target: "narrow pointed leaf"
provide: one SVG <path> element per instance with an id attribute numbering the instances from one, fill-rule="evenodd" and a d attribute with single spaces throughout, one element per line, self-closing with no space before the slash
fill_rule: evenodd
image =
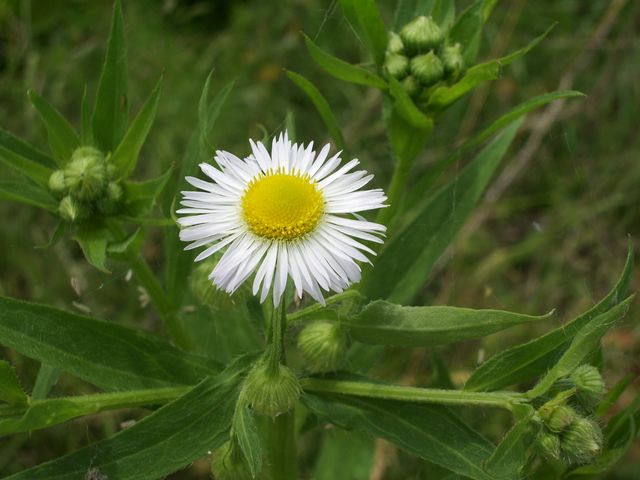
<path id="1" fill-rule="evenodd" d="M 396 79 L 389 77 L 389 84 L 390 92 L 394 99 L 394 107 L 401 116 L 415 128 L 423 130 L 431 130 L 433 127 L 433 120 L 425 115 L 414 103 L 402 86 Z"/>
<path id="2" fill-rule="evenodd" d="M 85 85 L 82 98 L 81 105 L 81 122 L 80 137 L 82 145 L 93 145 L 93 134 L 91 122 L 91 108 L 89 103 L 87 90 L 87 86 Z"/>
<path id="3" fill-rule="evenodd" d="M 23 174 L 42 186 L 47 186 L 49 177 L 56 166 L 55 161 L 43 153 L 4 130 L 0 129 L 0 162 L 1 162 Z"/>
<path id="4" fill-rule="evenodd" d="M 485 20 L 483 13 L 483 6 L 488 0 L 477 0 L 462 12 L 453 25 L 448 35 L 449 43 L 460 43 L 462 47 L 462 54 L 466 65 L 473 65 L 477 56 L 479 50 L 483 25 Z"/>
<path id="5" fill-rule="evenodd" d="M 109 233 L 105 227 L 97 225 L 87 225 L 79 227 L 74 238 L 80 246 L 87 261 L 96 268 L 105 273 L 110 273 L 106 265 L 106 251 L 109 238 Z"/>
<path id="6" fill-rule="evenodd" d="M 44 209 L 55 214 L 58 208 L 58 204 L 54 198 L 47 191 L 41 187 L 23 182 L 0 181 L 0 199 L 18 202 Z"/>
<path id="7" fill-rule="evenodd" d="M 77 133 L 67 120 L 50 104 L 34 91 L 29 89 L 28 95 L 31 102 L 38 112 L 42 121 L 46 128 L 50 147 L 58 164 L 63 165 L 69 160 L 73 152 L 80 144 L 80 140 Z"/>
<path id="8" fill-rule="evenodd" d="M 369 304 L 356 316 L 343 320 L 342 324 L 347 327 L 350 337 L 358 341 L 369 344 L 405 346 L 429 346 L 445 344 L 481 337 L 518 325 L 539 322 L 550 318 L 553 312 L 540 316 L 534 316 L 496 310 L 480 310 L 443 306 L 428 306 L 422 307 L 402 306 L 379 300 Z"/>
<path id="9" fill-rule="evenodd" d="M 260 435 L 253 414 L 247 405 L 237 405 L 233 420 L 233 431 L 237 439 L 249 467 L 254 478 L 258 478 L 262 468 L 262 448 Z"/>
<path id="10" fill-rule="evenodd" d="M 364 42 L 378 66 L 383 65 L 385 52 L 388 40 L 387 32 L 376 4 L 375 0 L 340 0 L 341 7 L 348 20 L 356 31 L 361 35 Z"/>
<path id="11" fill-rule="evenodd" d="M 159 177 L 141 182 L 124 181 L 125 198 L 127 199 L 124 210 L 127 216 L 136 217 L 147 215 L 151 210 L 170 179 L 173 168 L 169 168 L 166 172 Z"/>
<path id="12" fill-rule="evenodd" d="M 534 438 L 531 417 L 527 416 L 516 423 L 509 431 L 500 442 L 489 459 L 486 465 L 487 471 L 496 477 L 502 480 L 519 480 L 523 478 L 523 471 L 528 459 L 531 444 Z"/>
<path id="13" fill-rule="evenodd" d="M 217 372 L 216 364 L 205 358 L 189 354 L 167 343 L 156 336 L 119 325 L 69 313 L 46 306 L 0 297 L 0 343 L 26 356 L 64 370 L 106 390 L 117 391 L 194 384 L 206 376 Z"/>
<path id="14" fill-rule="evenodd" d="M 546 372 L 568 347 L 571 340 L 589 321 L 620 303 L 628 290 L 633 270 L 633 252 L 630 247 L 624 268 L 618 281 L 608 295 L 596 305 L 570 322 L 532 341 L 508 349 L 494 356 L 479 366 L 472 374 L 465 384 L 465 390 L 484 391 L 498 390 L 520 382 L 525 382 L 540 376 Z"/>
<path id="15" fill-rule="evenodd" d="M 449 0 L 434 0 L 432 9 L 431 10 L 431 15 L 436 23 L 446 32 L 451 28 L 455 20 L 455 1 Z"/>
<path id="16" fill-rule="evenodd" d="M 119 0 L 115 0 L 113 12 L 111 30 L 106 54 L 98 87 L 95 107 L 92 119 L 93 136 L 96 146 L 104 152 L 113 152 L 121 140 L 126 130 L 128 121 L 127 70 L 127 53 L 121 4 Z"/>
<path id="17" fill-rule="evenodd" d="M 142 147 L 154 121 L 161 92 L 162 77 L 158 82 L 138 114 L 131 124 L 121 143 L 119 144 L 111 158 L 111 162 L 116 168 L 122 178 L 128 178 L 135 167 Z"/>
<path id="18" fill-rule="evenodd" d="M 355 65 L 350 64 L 329 54 L 318 47 L 309 37 L 305 35 L 305 42 L 308 50 L 311 56 L 316 62 L 320 66 L 328 73 L 338 79 L 348 82 L 373 87 L 384 90 L 388 87 L 382 78 L 375 74 Z"/>
<path id="19" fill-rule="evenodd" d="M 26 403 L 28 398 L 21 386 L 15 371 L 11 364 L 4 360 L 0 360 L 0 402 L 4 402 L 13 405 Z"/>

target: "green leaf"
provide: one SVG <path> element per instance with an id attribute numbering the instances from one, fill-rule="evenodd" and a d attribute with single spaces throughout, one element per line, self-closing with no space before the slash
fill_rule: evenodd
<path id="1" fill-rule="evenodd" d="M 69 160 L 73 152 L 80 144 L 80 140 L 77 133 L 67 120 L 50 104 L 34 91 L 29 89 L 28 95 L 31 102 L 38 112 L 42 121 L 46 128 L 50 147 L 58 164 L 63 165 Z"/>
<path id="2" fill-rule="evenodd" d="M 227 440 L 241 373 L 248 367 L 245 357 L 216 377 L 205 379 L 184 396 L 168 404 L 112 437 L 101 441 L 65 456 L 11 476 L 5 480 L 74 480 L 85 478 L 86 473 L 91 469 L 110 479 L 127 480 L 156 480 L 182 468 L 220 446 Z"/>
<path id="3" fill-rule="evenodd" d="M 523 478 L 523 470 L 528 459 L 529 448 L 533 440 L 531 414 L 517 422 L 509 431 L 500 442 L 486 464 L 486 470 L 496 477 L 502 479 L 519 480 Z M 529 406 L 532 415 L 533 410 Z"/>
<path id="4" fill-rule="evenodd" d="M 594 318 L 581 328 L 572 339 L 570 345 L 551 369 L 540 381 L 534 388 L 527 392 L 527 396 L 531 398 L 535 398 L 545 393 L 553 384 L 556 380 L 568 375 L 585 361 L 586 358 L 600 345 L 600 341 L 603 335 L 619 320 L 625 315 L 634 296 L 631 296 L 606 312 L 599 315 Z"/>
<path id="5" fill-rule="evenodd" d="M 309 81 L 301 75 L 291 71 L 286 72 L 289 79 L 294 83 L 307 95 L 314 105 L 336 145 L 339 150 L 345 150 L 344 140 L 340 129 L 328 103 L 317 88 Z"/>
<path id="6" fill-rule="evenodd" d="M 136 117 L 131 124 L 122 141 L 117 147 L 111 158 L 111 163 L 116 167 L 118 172 L 122 178 L 128 178 L 134 169 L 138 160 L 139 154 L 154 121 L 161 92 L 162 77 L 156 85 L 145 103 Z"/>
<path id="7" fill-rule="evenodd" d="M 311 56 L 316 62 L 321 67 L 328 73 L 338 79 L 348 82 L 377 88 L 382 90 L 386 90 L 387 86 L 385 81 L 380 77 L 365 69 L 348 63 L 327 53 L 318 47 L 308 36 L 304 35 L 306 46 Z"/>
<path id="8" fill-rule="evenodd" d="M 23 404 L 27 402 L 28 398 L 21 386 L 15 371 L 11 364 L 6 361 L 0 359 L 0 401 L 5 402 L 11 405 L 19 404 Z"/>
<path id="9" fill-rule="evenodd" d="M 431 15 L 436 23 L 446 32 L 452 27 L 455 19 L 455 1 L 451 0 L 435 0 L 431 11 Z"/>
<path id="10" fill-rule="evenodd" d="M 420 111 L 399 82 L 395 78 L 391 77 L 389 79 L 389 86 L 390 92 L 394 99 L 394 109 L 409 123 L 414 127 L 422 130 L 429 131 L 433 128 L 433 120 Z"/>
<path id="11" fill-rule="evenodd" d="M 141 246 L 143 242 L 143 232 L 141 228 L 137 228 L 137 229 L 121 241 L 115 242 L 110 242 L 107 247 L 107 252 L 114 254 L 124 254 L 128 252 L 134 253 L 140 251 Z"/>
<path id="12" fill-rule="evenodd" d="M 444 306 L 423 306 L 417 307 L 396 305 L 379 299 L 369 304 L 357 316 L 344 319 L 342 323 L 347 327 L 350 337 L 358 341 L 369 344 L 404 346 L 431 346 L 451 343 L 469 339 L 483 337 L 514 326 L 542 321 L 550 318 L 554 312 L 541 316 L 534 316 L 496 310 L 481 310 Z"/>
<path id="13" fill-rule="evenodd" d="M 109 238 L 109 233 L 105 226 L 89 224 L 90 225 L 84 225 L 78 228 L 74 238 L 80 246 L 87 261 L 93 266 L 99 270 L 106 273 L 110 273 L 106 265 L 106 251 Z"/>
<path id="14" fill-rule="evenodd" d="M 322 442 L 315 464 L 312 479 L 317 480 L 334 480 L 344 478 L 347 471 L 349 480 L 368 480 L 373 461 L 375 447 L 374 440 L 369 436 L 356 432 L 348 432 L 341 429 L 332 428 L 324 431 Z"/>
<path id="15" fill-rule="evenodd" d="M 97 147 L 104 152 L 113 152 L 121 140 L 127 128 L 128 120 L 127 73 L 127 51 L 125 38 L 121 4 L 119 0 L 114 3 L 110 37 L 97 91 L 96 102 L 92 120 L 93 132 L 93 137 Z"/>
<path id="16" fill-rule="evenodd" d="M 262 469 L 262 447 L 260 435 L 252 412 L 247 405 L 239 401 L 235 411 L 232 423 L 232 429 L 237 439 L 244 456 L 254 478 L 258 477 Z"/>
<path id="17" fill-rule="evenodd" d="M 0 343 L 26 356 L 69 372 L 103 389 L 118 391 L 195 384 L 207 375 L 217 373 L 216 363 L 202 357 L 186 353 L 155 336 L 119 325 L 69 313 L 46 306 L 0 297 Z"/>
<path id="18" fill-rule="evenodd" d="M 375 0 L 340 0 L 341 7 L 348 20 L 357 32 L 361 34 L 364 42 L 374 59 L 376 65 L 381 66 L 384 61 L 384 57 L 388 40 L 387 32 L 376 4 Z"/>
<path id="19" fill-rule="evenodd" d="M 399 0 L 395 10 L 393 26 L 393 30 L 397 32 L 405 25 L 418 15 L 417 8 L 418 0 Z"/>
<path id="20" fill-rule="evenodd" d="M 616 383 L 613 387 L 609 389 L 604 397 L 596 409 L 596 416 L 600 418 L 607 414 L 619 399 L 621 395 L 625 392 L 629 385 L 635 380 L 636 377 L 632 372 Z"/>
<path id="21" fill-rule="evenodd" d="M 395 303 L 404 304 L 409 303 L 424 284 L 435 262 L 450 244 L 484 191 L 497 167 L 512 141 L 522 122 L 516 121 L 502 132 L 478 154 L 474 160 L 455 178 L 432 197 L 412 222 L 394 236 L 382 251 L 375 264 L 375 268 L 365 285 L 365 291 L 369 298 L 374 299 L 386 298 Z"/>
<path id="22" fill-rule="evenodd" d="M 87 91 L 87 87 L 85 84 L 81 103 L 81 120 L 80 139 L 82 145 L 93 145 L 93 135 L 91 123 L 91 108 L 89 104 L 88 96 Z"/>
<path id="23" fill-rule="evenodd" d="M 460 43 L 462 47 L 462 54 L 466 65 L 470 65 L 474 64 L 479 50 L 483 25 L 484 24 L 483 7 L 487 0 L 477 0 L 462 12 L 451 28 L 448 37 L 449 43 Z"/>
<path id="24" fill-rule="evenodd" d="M 171 177 L 173 169 L 172 166 L 162 175 L 153 179 L 140 182 L 128 181 L 124 181 L 124 186 L 126 202 L 124 209 L 126 215 L 132 217 L 143 217 L 149 213 Z"/>
<path id="25" fill-rule="evenodd" d="M 536 339 L 521 345 L 516 346 L 499 353 L 482 364 L 475 370 L 465 384 L 465 390 L 480 391 L 499 390 L 514 384 L 531 380 L 545 373 L 568 347 L 571 340 L 590 320 L 606 312 L 622 300 L 629 286 L 633 267 L 633 252 L 630 247 L 623 271 L 617 283 L 605 298 L 592 308 L 568 323 Z"/>
<path id="26" fill-rule="evenodd" d="M 8 132 L 0 129 L 0 162 L 1 162 L 25 175 L 42 186 L 47 186 L 49 177 L 56 166 L 55 161 L 42 152 L 12 135 Z"/>
<path id="27" fill-rule="evenodd" d="M 31 394 L 32 399 L 43 399 L 47 397 L 53 387 L 57 382 L 61 373 L 60 369 L 44 363 L 41 363 Z"/>
<path id="28" fill-rule="evenodd" d="M 54 198 L 50 195 L 48 191 L 38 186 L 23 182 L 0 181 L 0 199 L 19 202 L 46 210 L 55 214 L 58 209 L 58 204 Z"/>
<path id="29" fill-rule="evenodd" d="M 495 478 L 483 470 L 482 466 L 489 458 L 493 450 L 493 444 L 458 418 L 451 410 L 437 405 L 417 404 L 405 402 L 333 395 L 318 396 L 306 393 L 302 397 L 302 401 L 310 410 L 321 418 L 348 430 L 354 430 L 384 439 L 409 452 L 459 474 L 477 480 L 486 480 Z"/>

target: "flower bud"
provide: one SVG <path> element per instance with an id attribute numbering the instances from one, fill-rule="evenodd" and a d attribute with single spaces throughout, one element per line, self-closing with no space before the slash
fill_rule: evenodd
<path id="1" fill-rule="evenodd" d="M 576 389 L 576 396 L 579 402 L 587 409 L 593 409 L 600 401 L 606 392 L 606 388 L 602 376 L 596 367 L 589 365 L 582 365 L 572 372 L 570 378 Z"/>
<path id="2" fill-rule="evenodd" d="M 466 69 L 464 61 L 461 51 L 461 45 L 458 43 L 450 46 L 445 46 L 442 51 L 441 56 L 444 69 L 445 75 L 455 80 L 459 79 Z"/>
<path id="3" fill-rule="evenodd" d="M 404 53 L 404 46 L 402 40 L 398 34 L 394 32 L 390 32 L 389 37 L 389 41 L 387 45 L 387 52 L 396 54 L 400 54 Z"/>
<path id="4" fill-rule="evenodd" d="M 581 464 L 588 463 L 594 459 L 596 455 L 600 453 L 603 445 L 603 439 L 602 432 L 598 424 L 592 420 L 578 416 L 568 429 L 563 435 L 561 441 L 561 451 L 566 456 L 569 463 L 576 464 Z"/>
<path id="5" fill-rule="evenodd" d="M 103 193 L 107 185 L 107 181 L 106 162 L 102 153 L 93 147 L 80 147 L 74 151 L 69 164 L 65 167 L 64 174 L 66 183 L 72 195 L 77 196 L 80 200 L 91 201 L 98 199 Z"/>
<path id="6" fill-rule="evenodd" d="M 438 82 L 443 76 L 444 72 L 444 68 L 442 63 L 438 57 L 432 52 L 412 58 L 410 65 L 410 69 L 411 73 L 419 83 L 426 86 L 430 86 Z"/>
<path id="7" fill-rule="evenodd" d="M 408 73 L 409 69 L 409 62 L 408 58 L 402 55 L 388 52 L 385 56 L 385 60 L 384 67 L 388 74 L 393 77 L 397 79 L 401 79 L 405 77 Z"/>
<path id="8" fill-rule="evenodd" d="M 543 432 L 537 437 L 536 444 L 537 448 L 541 455 L 548 459 L 552 459 L 557 460 L 560 458 L 560 454 L 561 444 L 559 436 L 555 434 L 547 432 Z"/>
<path id="9" fill-rule="evenodd" d="M 231 442 L 228 442 L 214 452 L 211 467 L 212 472 L 216 480 L 252 480 L 253 478 L 249 468 L 241 452 L 237 448 L 233 448 Z"/>
<path id="10" fill-rule="evenodd" d="M 315 373 L 324 373 L 337 370 L 344 363 L 348 342 L 347 336 L 339 324 L 331 322 L 319 321 L 308 325 L 301 331 L 298 337 L 298 346 L 305 361 L 311 371 Z"/>
<path id="11" fill-rule="evenodd" d="M 58 212 L 61 217 L 65 220 L 71 222 L 75 221 L 79 218 L 80 214 L 80 206 L 78 202 L 70 196 L 65 196 L 60 202 L 58 208 Z"/>
<path id="12" fill-rule="evenodd" d="M 301 390 L 298 380 L 293 372 L 286 366 L 279 364 L 275 368 L 263 360 L 252 369 L 245 380 L 242 393 L 247 402 L 256 413 L 275 417 L 294 408 L 299 398 Z"/>
<path id="13" fill-rule="evenodd" d="M 418 95 L 421 91 L 421 87 L 420 85 L 413 76 L 410 75 L 403 79 L 401 83 L 404 89 L 409 96 L 414 97 Z"/>
<path id="14" fill-rule="evenodd" d="M 63 170 L 56 170 L 50 175 L 48 184 L 51 191 L 54 195 L 61 195 L 65 193 L 66 187 L 67 189 Z"/>
<path id="15" fill-rule="evenodd" d="M 539 413 L 548 429 L 554 432 L 561 432 L 567 429 L 572 423 L 576 417 L 576 413 L 571 407 L 564 405 L 559 405 L 545 404 L 540 408 Z"/>
<path id="16" fill-rule="evenodd" d="M 425 52 L 431 49 L 437 48 L 444 41 L 444 34 L 441 28 L 435 23 L 431 17 L 419 16 L 404 26 L 400 32 L 400 36 L 407 52 L 411 54 L 416 54 Z"/>

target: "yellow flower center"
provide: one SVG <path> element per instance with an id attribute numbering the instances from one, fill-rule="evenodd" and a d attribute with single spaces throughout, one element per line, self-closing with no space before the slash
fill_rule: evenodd
<path id="1" fill-rule="evenodd" d="M 293 240 L 299 238 L 312 231 L 316 226 L 324 210 L 324 200 L 321 193 L 307 175 L 301 176 L 284 173 L 278 172 L 259 177 L 250 182 L 242 199 L 242 206 L 244 218 L 252 232 L 259 236 L 271 239 L 284 240 Z"/>

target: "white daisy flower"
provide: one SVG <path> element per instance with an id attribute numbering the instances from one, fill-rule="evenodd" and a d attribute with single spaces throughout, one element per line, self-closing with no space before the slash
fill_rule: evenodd
<path id="1" fill-rule="evenodd" d="M 341 166 L 340 152 L 328 159 L 330 146 L 326 144 L 317 155 L 312 145 L 292 144 L 286 133 L 273 141 L 270 154 L 261 142 L 250 141 L 252 154 L 243 160 L 228 152 L 217 150 L 215 160 L 219 168 L 203 163 L 199 167 L 213 182 L 186 176 L 187 181 L 201 191 L 183 191 L 182 207 L 177 213 L 184 216 L 177 220 L 181 226 L 180 239 L 190 243 L 185 249 L 209 246 L 196 257 L 197 262 L 222 249 L 227 248 L 208 278 L 218 287 L 231 294 L 255 272 L 253 283 L 253 295 L 259 294 L 262 303 L 272 289 L 274 305 L 279 305 L 289 276 L 293 280 L 298 297 L 306 292 L 319 302 L 324 304 L 323 291 L 341 292 L 361 277 L 359 262 L 370 262 L 365 254 L 376 254 L 361 241 L 382 243 L 386 227 L 367 221 L 358 212 L 382 208 L 387 198 L 381 189 L 359 190 L 374 178 L 364 170 L 352 171 L 359 163 L 356 158 Z"/>

